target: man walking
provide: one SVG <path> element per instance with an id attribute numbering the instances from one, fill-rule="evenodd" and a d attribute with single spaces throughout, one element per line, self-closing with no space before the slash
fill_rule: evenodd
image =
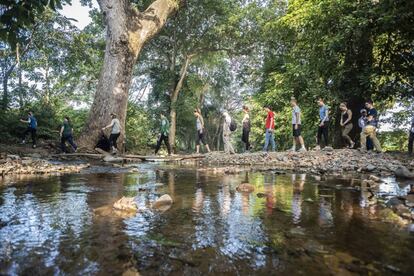
<path id="1" fill-rule="evenodd" d="M 265 142 L 263 150 L 265 152 L 269 151 L 268 150 L 269 144 L 271 144 L 272 150 L 273 151 L 275 151 L 276 147 L 276 145 L 274 137 L 275 126 L 274 117 L 274 113 L 271 109 L 270 107 L 265 107 L 265 112 L 266 110 L 267 115 L 265 123 Z"/>
<path id="2" fill-rule="evenodd" d="M 296 145 L 299 144 L 300 146 L 299 152 L 306 152 L 306 148 L 305 147 L 303 138 L 301 135 L 301 110 L 297 103 L 297 101 L 295 97 L 291 97 L 291 99 L 290 103 L 292 107 L 292 115 L 293 135 L 293 145 L 291 149 L 291 151 L 296 151 Z"/>
<path id="3" fill-rule="evenodd" d="M 371 140 L 373 144 L 375 150 L 379 152 L 383 152 L 379 141 L 377 137 L 376 138 L 376 133 L 378 125 L 378 115 L 377 111 L 374 107 L 373 102 L 372 100 L 367 100 L 365 105 L 367 109 L 367 122 L 365 127 L 362 131 L 360 140 L 361 144 L 361 148 L 360 150 L 364 152 L 367 150 L 366 141 L 367 143 L 367 138 L 368 136 Z"/>
<path id="4" fill-rule="evenodd" d="M 158 139 L 156 148 L 155 153 L 156 155 L 160 149 L 163 140 L 167 148 L 168 154 L 170 157 L 171 155 L 171 150 L 169 142 L 169 129 L 170 125 L 168 120 L 164 114 L 160 114 L 161 118 L 160 135 Z"/>
<path id="5" fill-rule="evenodd" d="M 201 143 L 205 145 L 207 152 L 209 153 L 211 152 L 208 144 L 206 143 L 205 138 L 205 131 L 204 120 L 200 109 L 196 108 L 195 110 L 194 108 L 194 115 L 196 119 L 196 128 L 197 132 L 196 141 L 196 153 L 199 154 L 200 152 L 200 145 Z"/>
<path id="6" fill-rule="evenodd" d="M 37 125 L 37 121 L 32 112 L 28 112 L 28 116 L 27 120 L 20 119 L 20 122 L 28 124 L 27 128 L 23 134 L 22 137 L 22 144 L 25 144 L 26 142 L 26 138 L 27 134 L 31 133 L 32 143 L 32 147 L 35 148 L 36 148 L 36 139 Z"/>
<path id="7" fill-rule="evenodd" d="M 224 152 L 227 154 L 234 154 L 235 152 L 233 147 L 231 143 L 231 136 L 232 132 L 230 127 L 231 125 L 231 118 L 227 111 L 226 111 L 224 112 L 223 113 L 224 118 L 223 127 L 223 134 Z"/>
<path id="8" fill-rule="evenodd" d="M 245 152 L 249 152 L 250 150 L 249 133 L 250 135 L 251 126 L 249 112 L 249 108 L 245 105 L 243 108 L 244 116 L 242 120 L 242 141 L 245 145 Z"/>
<path id="9" fill-rule="evenodd" d="M 319 98 L 317 102 L 319 107 L 319 123 L 317 135 L 317 145 L 318 143 L 317 149 L 321 148 L 322 141 L 322 137 L 324 138 L 325 146 L 328 146 L 328 139 L 329 119 L 329 107 L 325 104 L 323 99 Z"/>
<path id="10" fill-rule="evenodd" d="M 408 152 L 410 156 L 413 154 L 414 135 L 414 116 L 413 116 L 410 129 L 409 135 Z"/>

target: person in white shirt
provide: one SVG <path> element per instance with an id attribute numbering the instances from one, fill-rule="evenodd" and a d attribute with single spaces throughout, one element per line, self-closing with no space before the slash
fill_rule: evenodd
<path id="1" fill-rule="evenodd" d="M 117 141 L 118 137 L 120 136 L 121 130 L 121 125 L 119 120 L 118 119 L 116 114 L 114 113 L 112 113 L 110 114 L 112 119 L 110 124 L 101 129 L 104 131 L 105 129 L 112 128 L 111 131 L 111 133 L 109 137 L 110 146 L 112 150 L 113 155 L 114 154 L 118 152 Z"/>
<path id="2" fill-rule="evenodd" d="M 299 144 L 300 146 L 299 152 L 306 152 L 306 148 L 304 142 L 304 140 L 301 134 L 301 110 L 298 105 L 295 97 L 291 97 L 291 101 L 290 101 L 292 109 L 292 115 L 293 135 L 293 145 L 290 151 L 296 151 L 296 145 Z"/>
<path id="3" fill-rule="evenodd" d="M 226 154 L 234 154 L 235 152 L 233 147 L 231 143 L 231 136 L 232 132 L 230 129 L 231 122 L 231 118 L 227 111 L 226 111 L 224 112 L 223 113 L 224 118 L 223 127 L 223 136 L 224 150 Z"/>

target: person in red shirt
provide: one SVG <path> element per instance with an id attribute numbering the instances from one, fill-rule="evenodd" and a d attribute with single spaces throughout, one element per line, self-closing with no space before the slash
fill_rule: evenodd
<path id="1" fill-rule="evenodd" d="M 275 124 L 274 119 L 274 113 L 271 109 L 270 107 L 265 107 L 265 110 L 267 113 L 266 121 L 265 126 L 266 130 L 265 135 L 265 142 L 263 150 L 265 152 L 269 151 L 268 150 L 269 145 L 270 143 L 272 147 L 272 151 L 275 151 L 276 147 L 276 145 L 274 137 Z"/>

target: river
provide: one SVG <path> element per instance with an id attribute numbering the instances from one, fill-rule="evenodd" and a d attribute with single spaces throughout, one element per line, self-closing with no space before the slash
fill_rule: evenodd
<path id="1" fill-rule="evenodd" d="M 363 192 L 346 188 L 352 185 L 353 178 L 329 177 L 323 181 L 310 175 L 300 174 L 283 174 L 272 172 L 244 172 L 232 175 L 219 173 L 199 167 L 148 163 L 137 165 L 138 173 L 115 173 L 107 168 L 89 173 L 17 180 L 10 185 L 0 185 L 0 275 L 54 275 L 58 274 L 131 275 L 138 272 L 142 275 L 203 275 L 207 274 L 248 275 L 276 274 L 281 275 L 330 275 L 337 274 L 412 275 L 414 271 L 414 235 L 404 229 L 378 219 L 375 206 L 369 204 L 370 197 Z M 140 210 L 136 215 L 122 216 L 97 214 L 96 210 L 104 206 L 110 206 L 122 196 L 135 196 Z M 172 207 L 164 212 L 153 211 L 148 205 L 162 194 L 169 194 L 174 200 Z M 235 188 L 244 181 L 255 185 L 255 192 L 248 194 L 236 192 Z"/>

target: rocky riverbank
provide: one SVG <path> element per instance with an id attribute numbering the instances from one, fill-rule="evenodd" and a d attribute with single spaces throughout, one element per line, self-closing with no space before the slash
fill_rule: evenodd
<path id="1" fill-rule="evenodd" d="M 303 152 L 294 152 L 250 153 L 229 155 L 221 153 L 216 153 L 208 154 L 202 162 L 212 165 L 216 164 L 261 167 L 269 168 L 277 170 L 285 170 L 316 174 L 324 174 L 346 172 L 367 173 L 385 176 L 394 175 L 400 168 L 400 174 L 406 173 L 407 179 L 414 176 L 409 174 L 409 170 L 414 169 L 414 161 L 406 155 L 397 153 L 362 153 L 357 150 L 345 149 L 335 150 L 331 148 L 325 148 L 324 150 Z"/>
<path id="2" fill-rule="evenodd" d="M 0 157 L 0 177 L 4 177 L 8 175 L 44 175 L 51 174 L 74 173 L 78 173 L 85 168 L 89 167 L 89 164 L 58 164 L 42 159 L 40 155 L 36 154 L 33 154 L 29 156 L 21 157 L 19 155 L 3 154 Z"/>

